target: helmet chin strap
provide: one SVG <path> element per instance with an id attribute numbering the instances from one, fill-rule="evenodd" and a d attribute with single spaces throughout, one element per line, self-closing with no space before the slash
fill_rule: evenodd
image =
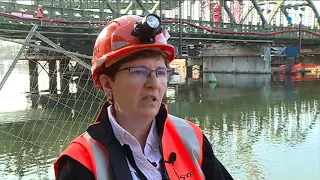
<path id="1" fill-rule="evenodd" d="M 116 111 L 115 107 L 114 98 L 112 92 L 112 90 L 110 90 L 110 91 L 107 95 L 107 102 L 109 105 L 110 106 L 111 104 L 111 111 L 117 122 L 118 122 L 116 116 Z"/>

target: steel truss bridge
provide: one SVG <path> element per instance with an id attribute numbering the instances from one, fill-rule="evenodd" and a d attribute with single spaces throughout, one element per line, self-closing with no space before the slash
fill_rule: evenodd
<path id="1" fill-rule="evenodd" d="M 205 44 L 205 43 L 226 41 L 255 42 L 272 42 L 278 44 L 287 43 L 296 44 L 300 33 L 303 44 L 320 44 L 320 4 L 317 10 L 316 1 L 308 0 L 263 0 L 265 1 L 253 0 L 248 1 L 240 0 L 165 0 L 28 0 L 5 0 L 0 2 L 0 36 L 12 38 L 25 38 L 34 23 L 40 24 L 40 19 L 37 18 L 36 11 L 38 5 L 42 5 L 44 16 L 42 20 L 42 26 L 39 27 L 39 32 L 53 39 L 71 39 L 84 42 L 93 40 L 106 23 L 115 18 L 125 14 L 130 14 L 145 15 L 149 13 L 154 13 L 160 16 L 171 36 L 172 43 L 178 42 L 180 29 L 179 24 L 181 9 L 181 18 L 182 38 L 184 43 Z"/>

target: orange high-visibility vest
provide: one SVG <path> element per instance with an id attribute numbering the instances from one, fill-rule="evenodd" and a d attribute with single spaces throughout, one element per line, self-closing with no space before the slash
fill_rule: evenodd
<path id="1" fill-rule="evenodd" d="M 162 138 L 163 158 L 165 161 L 169 161 L 169 156 L 173 151 L 176 155 L 176 159 L 173 164 L 169 163 L 165 163 L 166 170 L 170 179 L 188 179 L 201 180 L 205 178 L 201 168 L 202 164 L 202 153 L 203 137 L 202 130 L 196 125 L 183 119 L 168 114 L 165 124 Z M 65 155 L 69 156 L 76 160 L 92 172 L 97 180 L 110 180 L 109 171 L 110 170 L 107 150 L 98 142 L 91 137 L 86 131 L 85 133 L 75 139 L 58 158 L 54 166 L 56 178 L 58 174 L 58 164 L 60 158 Z"/>

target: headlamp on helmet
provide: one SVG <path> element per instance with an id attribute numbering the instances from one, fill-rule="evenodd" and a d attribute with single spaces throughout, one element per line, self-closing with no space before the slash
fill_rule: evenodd
<path id="1" fill-rule="evenodd" d="M 156 15 L 154 14 L 149 14 L 142 20 L 137 22 L 134 27 L 131 34 L 139 39 L 142 44 L 146 44 L 155 43 L 155 38 L 158 34 L 162 33 L 163 29 L 160 18 Z"/>

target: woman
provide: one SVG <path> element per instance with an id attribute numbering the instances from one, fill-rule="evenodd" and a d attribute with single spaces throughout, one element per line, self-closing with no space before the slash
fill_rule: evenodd
<path id="1" fill-rule="evenodd" d="M 157 16 L 151 14 L 144 18 L 132 15 L 120 17 L 108 24 L 98 37 L 94 49 L 94 57 L 92 63 L 92 75 L 95 86 L 100 87 L 108 96 L 108 101 L 102 108 L 95 123 L 88 127 L 86 132 L 71 142 L 65 151 L 60 155 L 55 164 L 55 171 L 56 179 L 62 180 L 69 179 L 84 179 L 88 180 L 95 179 L 114 179 L 118 180 L 135 179 L 152 179 L 156 180 L 167 179 L 233 179 L 227 171 L 214 156 L 211 146 L 199 127 L 190 122 L 168 114 L 166 106 L 161 102 L 167 88 L 167 80 L 171 70 L 168 65 L 174 58 L 174 47 L 166 43 L 168 33 L 163 32 L 160 20 Z"/>

